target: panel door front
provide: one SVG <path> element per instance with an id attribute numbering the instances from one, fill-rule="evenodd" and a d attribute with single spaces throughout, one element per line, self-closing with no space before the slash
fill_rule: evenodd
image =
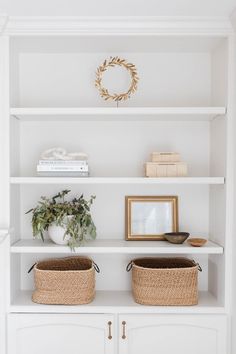
<path id="1" fill-rule="evenodd" d="M 78 314 L 74 315 L 38 314 L 10 314 L 8 320 L 8 354 L 114 354 L 114 349 L 113 316 L 109 315 L 82 315 Z M 110 322 L 110 330 L 110 332 L 108 322 Z"/>
<path id="2" fill-rule="evenodd" d="M 0 290 L 0 354 L 6 354 L 6 315 L 9 298 L 8 297 L 8 291 L 9 293 L 8 284 L 8 280 L 10 268 L 9 265 L 10 243 L 10 239 L 9 241 L 10 236 L 5 232 L 0 230 L 0 285 L 1 283 Z"/>
<path id="3" fill-rule="evenodd" d="M 226 345 L 226 316 L 204 315 L 150 315 L 128 315 L 120 316 L 119 321 L 119 354 L 207 354 L 227 354 Z"/>

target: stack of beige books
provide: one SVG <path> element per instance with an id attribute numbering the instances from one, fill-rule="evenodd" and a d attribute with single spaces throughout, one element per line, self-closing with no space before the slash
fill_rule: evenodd
<path id="1" fill-rule="evenodd" d="M 151 162 L 146 162 L 145 167 L 145 173 L 146 177 L 183 177 L 187 176 L 187 165 L 185 162 L 181 162 L 180 155 L 179 153 L 173 152 L 153 152 L 151 155 Z"/>

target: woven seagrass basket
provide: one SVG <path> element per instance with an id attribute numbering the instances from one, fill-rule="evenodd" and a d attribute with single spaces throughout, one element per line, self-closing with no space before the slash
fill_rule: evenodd
<path id="1" fill-rule="evenodd" d="M 73 305 L 86 304 L 91 302 L 95 296 L 95 269 L 99 271 L 98 267 L 91 259 L 84 257 L 66 257 L 68 258 L 52 259 L 39 262 L 34 265 L 34 272 L 35 290 L 32 295 L 32 301 L 41 304 L 52 304 Z"/>
<path id="2" fill-rule="evenodd" d="M 132 270 L 132 291 L 135 302 L 145 305 L 161 305 L 166 306 L 171 305 L 175 306 L 180 305 L 196 305 L 198 302 L 198 270 L 201 270 L 200 266 L 193 261 L 186 258 L 140 258 L 130 262 L 127 267 L 127 271 Z"/>

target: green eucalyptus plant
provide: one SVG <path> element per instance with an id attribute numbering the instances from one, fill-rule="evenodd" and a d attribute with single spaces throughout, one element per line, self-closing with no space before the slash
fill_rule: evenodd
<path id="1" fill-rule="evenodd" d="M 25 213 L 27 214 L 32 212 L 32 221 L 33 237 L 40 237 L 44 242 L 44 232 L 48 230 L 49 226 L 53 224 L 65 228 L 65 232 L 64 237 L 69 236 L 68 244 L 72 250 L 76 247 L 80 246 L 89 236 L 92 240 L 96 238 L 96 227 L 92 219 L 90 208 L 96 196 L 91 196 L 88 201 L 84 199 L 83 194 L 79 198 L 75 198 L 70 201 L 65 200 L 65 197 L 71 190 L 63 190 L 50 199 L 42 196 L 35 209 L 34 207 Z"/>

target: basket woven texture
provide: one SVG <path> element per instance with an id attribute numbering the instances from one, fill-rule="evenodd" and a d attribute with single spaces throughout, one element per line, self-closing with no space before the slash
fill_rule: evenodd
<path id="1" fill-rule="evenodd" d="M 36 290 L 33 293 L 31 301 L 42 304 L 51 304 L 74 305 L 91 303 L 95 296 L 95 272 L 92 260 L 85 257 L 67 257 L 67 258 L 47 260 L 37 263 L 34 267 L 34 277 Z"/>
<path id="2" fill-rule="evenodd" d="M 186 258 L 141 258 L 132 261 L 132 290 L 134 299 L 137 303 L 145 305 L 171 305 L 175 306 L 180 305 L 196 305 L 198 302 L 198 265 L 193 261 Z"/>

